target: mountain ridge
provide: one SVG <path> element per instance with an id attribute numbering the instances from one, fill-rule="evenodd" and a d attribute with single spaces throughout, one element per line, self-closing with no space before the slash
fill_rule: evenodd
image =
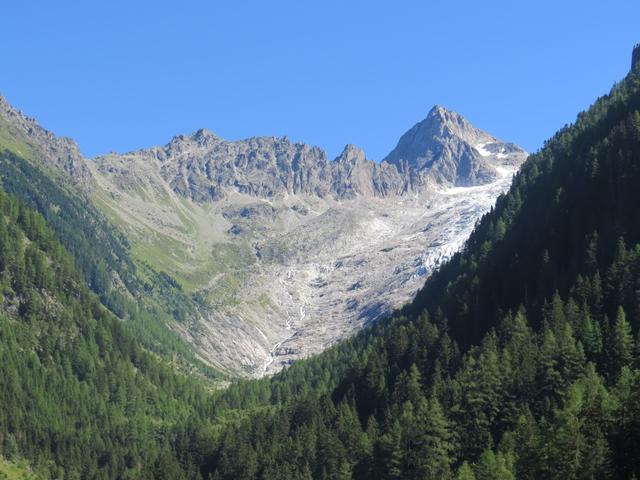
<path id="1" fill-rule="evenodd" d="M 188 135 L 179 134 L 172 137 L 165 145 L 139 149 L 123 153 L 108 153 L 86 160 L 73 138 L 55 135 L 41 126 L 35 118 L 25 115 L 0 95 L 0 115 L 14 135 L 22 139 L 30 149 L 36 149 L 42 159 L 66 173 L 84 190 L 90 193 L 94 182 L 87 161 L 98 163 L 100 170 L 114 172 L 116 159 L 155 159 L 163 164 L 162 173 L 175 191 L 196 201 L 204 202 L 222 198 L 229 189 L 264 197 L 286 193 L 293 194 L 300 193 L 345 198 L 357 195 L 381 197 L 419 193 L 431 189 L 436 185 L 469 186 L 487 183 L 499 177 L 494 167 L 499 163 L 520 164 L 527 153 L 513 144 L 501 142 L 494 137 L 472 126 L 463 116 L 437 105 L 430 110 L 427 116 L 403 135 L 394 149 L 379 162 L 368 159 L 363 150 L 348 143 L 339 155 L 331 160 L 322 148 L 301 142 L 292 142 L 288 137 L 256 136 L 229 141 L 203 127 Z M 426 138 L 407 142 L 408 137 L 415 137 L 426 124 L 430 130 Z M 477 150 L 478 145 L 492 144 L 491 150 Z"/>
<path id="2" fill-rule="evenodd" d="M 200 203 L 220 199 L 231 190 L 260 197 L 270 197 L 283 194 L 308 194 L 324 197 L 348 198 L 357 195 L 382 197 L 421 193 L 440 186 L 472 186 L 497 180 L 496 164 L 519 165 L 526 156 L 526 152 L 513 144 L 502 142 L 474 127 L 460 115 L 440 107 L 434 107 L 425 120 L 415 125 L 414 129 L 428 121 L 448 137 L 432 146 L 435 135 L 413 147 L 414 156 L 419 159 L 429 156 L 436 168 L 432 168 L 424 162 L 409 161 L 405 162 L 394 155 L 399 146 L 380 162 L 368 159 L 362 150 L 348 143 L 339 156 L 330 161 L 324 149 L 299 142 L 292 142 L 286 137 L 261 136 L 231 141 L 225 140 L 207 129 L 200 129 L 189 135 L 175 135 L 166 145 L 137 150 L 123 154 L 106 154 L 94 158 L 99 171 L 118 175 L 118 161 L 159 161 L 162 176 L 175 191 Z M 479 140 L 486 140 L 482 145 L 492 144 L 491 150 L 477 151 Z M 454 122 L 461 124 L 463 128 L 454 128 Z M 126 168 L 119 173 L 129 174 Z M 411 134 L 411 129 L 401 139 Z"/>

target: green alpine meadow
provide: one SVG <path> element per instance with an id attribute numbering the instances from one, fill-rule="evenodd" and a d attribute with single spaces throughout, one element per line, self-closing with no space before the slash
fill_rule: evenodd
<path id="1" fill-rule="evenodd" d="M 463 5 L 458 12 L 442 5 L 252 5 L 250 15 L 222 2 L 216 6 L 188 1 L 183 10 L 163 4 L 44 7 L 9 6 L 6 66 L 12 69 L 0 83 L 7 96 L 0 96 L 0 479 L 334 480 L 632 480 L 640 478 L 640 45 L 624 45 L 618 35 L 599 50 L 578 41 L 555 48 L 531 29 L 544 6 Z M 593 38 L 573 17 L 603 24 L 611 12 L 577 5 L 554 13 L 573 30 L 550 23 L 549 34 Z M 186 129 L 205 118 L 199 108 L 221 125 L 219 134 L 206 129 L 164 137 L 179 122 Z M 634 7 L 620 6 L 620 28 L 607 27 L 602 36 L 634 33 Z M 395 121 L 389 137 L 372 128 L 370 102 Z M 34 110 L 57 131 L 78 133 L 78 142 L 47 130 L 15 105 Z M 118 136 L 142 138 L 105 154 L 102 144 Z M 626 75 L 616 80 L 614 62 L 603 51 L 624 53 Z M 587 58 L 594 78 L 566 73 Z M 34 31 L 51 19 L 79 30 Z M 372 148 L 372 155 L 351 143 L 338 146 L 349 133 Z M 327 137 L 327 150 L 297 139 Z M 572 109 L 568 125 L 557 120 L 586 98 L 592 106 Z M 45 62 L 37 66 L 17 57 L 24 51 Z M 10 35 L 20 24 L 30 34 L 19 40 Z M 468 116 L 440 105 L 439 96 Z M 280 135 L 285 125 L 293 129 L 293 139 Z M 264 136 L 254 136 L 253 125 L 263 125 Z M 398 137 L 405 119 L 416 122 Z M 67 109 L 56 107 L 64 99 L 75 98 Z M 97 21 L 111 22 L 112 36 Z M 414 101 L 406 96 L 431 90 Z M 117 109 L 122 125 L 109 116 Z"/>

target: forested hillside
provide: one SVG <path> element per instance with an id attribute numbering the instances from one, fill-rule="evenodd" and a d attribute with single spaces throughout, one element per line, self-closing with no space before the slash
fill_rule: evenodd
<path id="1" fill-rule="evenodd" d="M 72 255 L 89 288 L 98 295 L 102 303 L 120 318 L 127 320 L 127 325 L 145 346 L 165 357 L 175 359 L 181 367 L 190 368 L 195 367 L 209 377 L 220 377 L 219 373 L 203 363 L 170 326 L 175 321 L 187 323 L 197 318 L 199 306 L 190 296 L 181 291 L 176 282 L 165 273 L 155 271 L 150 266 L 133 263 L 126 238 L 105 218 L 82 193 L 70 186 L 64 185 L 70 181 L 64 174 L 34 160 L 28 161 L 14 152 L 1 148 L 4 144 L 0 138 L 0 184 L 7 193 L 15 196 L 40 213 L 68 252 Z"/>
<path id="2" fill-rule="evenodd" d="M 142 348 L 119 320 L 114 317 L 86 287 L 73 259 L 64 249 L 41 216 L 17 200 L 0 191 L 0 406 L 0 452 L 7 458 L 27 458 L 41 478 L 136 478 L 143 477 L 186 478 L 195 476 L 195 467 L 200 461 L 184 461 L 186 455 L 198 455 L 196 446 L 202 437 L 205 446 L 213 440 L 210 420 L 213 416 L 211 397 L 196 382 L 176 373 Z M 179 453 L 180 431 L 185 435 L 186 452 Z"/>
<path id="3" fill-rule="evenodd" d="M 216 479 L 263 478 L 499 479 L 636 478 L 640 473 L 640 377 L 637 334 L 640 323 L 640 105 L 640 72 L 638 67 L 571 125 L 562 129 L 519 171 L 509 192 L 498 200 L 496 208 L 481 220 L 463 251 L 429 279 L 415 301 L 395 316 L 311 361 L 300 363 L 267 383 L 242 385 L 228 390 L 226 402 L 247 407 L 266 401 L 281 405 L 274 411 L 259 412 L 237 423 L 221 436 L 210 466 Z"/>

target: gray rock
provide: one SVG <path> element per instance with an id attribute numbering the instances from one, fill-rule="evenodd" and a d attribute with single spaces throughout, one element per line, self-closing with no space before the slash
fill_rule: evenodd
<path id="1" fill-rule="evenodd" d="M 501 164 L 517 165 L 524 160 L 526 153 L 514 145 L 501 142 L 492 136 L 474 127 L 460 115 L 435 106 L 426 118 L 402 136 L 396 148 L 380 163 L 367 159 L 363 151 L 352 145 L 347 145 L 336 159 L 329 161 L 325 152 L 319 148 L 299 143 L 293 143 L 286 137 L 255 137 L 239 141 L 226 141 L 203 128 L 190 136 L 180 135 L 175 137 L 165 146 L 130 153 L 123 156 L 107 155 L 95 159 L 102 173 L 121 176 L 119 184 L 133 188 L 138 184 L 126 165 L 139 162 L 158 162 L 161 176 L 175 192 L 196 202 L 208 202 L 222 199 L 231 191 L 262 198 L 267 198 L 285 194 L 298 194 L 341 199 L 359 196 L 382 198 L 410 193 L 419 193 L 435 186 L 450 185 L 462 186 L 477 185 L 493 181 L 499 177 L 495 167 Z"/>
<path id="2" fill-rule="evenodd" d="M 441 185 L 466 186 L 481 185 L 495 180 L 500 177 L 495 167 L 501 165 L 519 165 L 525 158 L 527 153 L 515 145 L 504 143 L 471 125 L 465 118 L 455 112 L 449 111 L 440 106 L 434 106 L 424 120 L 415 125 L 401 137 L 397 145 L 382 161 L 396 166 L 400 173 L 407 177 L 408 188 L 414 191 L 420 191 L 427 184 L 434 182 Z"/>

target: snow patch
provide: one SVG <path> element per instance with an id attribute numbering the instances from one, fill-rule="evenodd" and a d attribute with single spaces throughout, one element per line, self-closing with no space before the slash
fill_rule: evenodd
<path id="1" fill-rule="evenodd" d="M 490 156 L 491 156 L 491 152 L 487 150 L 486 149 L 485 147 L 494 142 L 487 142 L 485 143 L 480 143 L 475 146 L 475 148 L 481 156 L 485 157 Z"/>
<path id="2" fill-rule="evenodd" d="M 500 166 L 496 166 L 495 168 L 497 172 L 501 177 L 502 178 L 504 178 L 512 176 L 516 173 L 517 169 L 512 167 Z"/>

